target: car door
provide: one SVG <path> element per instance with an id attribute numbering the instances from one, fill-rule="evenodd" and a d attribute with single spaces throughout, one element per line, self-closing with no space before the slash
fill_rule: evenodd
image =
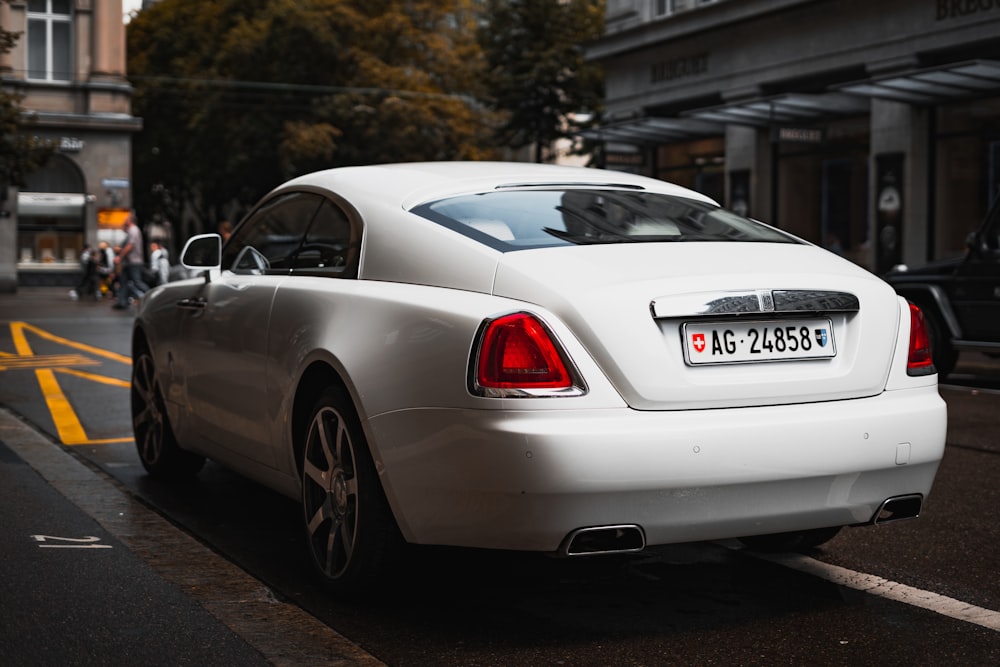
<path id="1" fill-rule="evenodd" d="M 290 276 L 297 250 L 302 244 L 308 227 L 322 200 L 317 194 L 293 192 L 281 195 L 263 203 L 236 230 L 224 248 L 220 275 L 205 284 L 197 316 L 187 318 L 185 326 L 188 355 L 186 360 L 188 401 L 196 431 L 218 458 L 225 460 L 246 458 L 271 467 L 275 464 L 273 442 L 276 416 L 268 398 L 267 374 L 271 311 L 276 290 Z"/>
<path id="2" fill-rule="evenodd" d="M 1000 200 L 992 208 L 980 230 L 975 235 L 966 258 L 959 267 L 956 277 L 954 300 L 955 311 L 961 327 L 963 340 L 986 342 L 1000 342 Z"/>

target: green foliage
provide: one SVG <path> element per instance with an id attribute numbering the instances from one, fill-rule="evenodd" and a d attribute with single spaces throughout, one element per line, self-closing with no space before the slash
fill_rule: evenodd
<path id="1" fill-rule="evenodd" d="M 316 169 L 353 164 L 429 159 L 488 158 L 494 155 L 491 145 L 492 112 L 474 101 L 481 98 L 485 63 L 475 36 L 474 0 L 214 0 L 165 0 L 139 13 L 127 27 L 128 69 L 135 88 L 132 112 L 143 118 L 144 128 L 134 141 L 134 172 L 137 206 L 147 215 L 158 211 L 177 221 L 181 205 L 195 211 L 204 228 L 212 229 L 216 221 L 230 216 L 232 202 L 243 208 L 287 178 Z"/>
<path id="2" fill-rule="evenodd" d="M 44 165 L 55 149 L 52 142 L 38 138 L 25 131 L 30 128 L 31 119 L 23 114 L 20 104 L 22 97 L 0 89 L 0 188 L 5 188 L 11 185 L 23 186 L 27 175 Z M 14 47 L 20 35 L 0 27 L 0 53 L 7 53 Z"/>
<path id="3" fill-rule="evenodd" d="M 538 162 L 542 160 L 542 149 L 580 129 L 596 122 L 604 100 L 603 72 L 598 66 L 585 62 L 581 46 L 599 38 L 603 32 L 605 1 L 601 0 L 486 0 L 485 18 L 478 36 L 488 63 L 491 107 L 506 114 L 506 122 L 498 129 L 498 138 L 503 145 L 518 148 L 535 144 Z"/>
<path id="4" fill-rule="evenodd" d="M 27 132 L 31 125 L 31 119 L 23 115 L 20 105 L 20 97 L 0 91 L 0 188 L 5 188 L 10 185 L 23 186 L 27 175 L 43 166 L 56 149 L 51 141 L 41 139 Z"/>

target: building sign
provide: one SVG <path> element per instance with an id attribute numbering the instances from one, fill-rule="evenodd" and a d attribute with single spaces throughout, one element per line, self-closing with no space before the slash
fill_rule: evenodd
<path id="1" fill-rule="evenodd" d="M 65 153 L 77 153 L 83 150 L 85 143 L 82 139 L 71 137 L 61 137 L 59 141 L 59 151 Z"/>
<path id="2" fill-rule="evenodd" d="M 605 165 L 629 166 L 638 167 L 645 166 L 645 154 L 641 152 L 634 153 L 614 152 L 605 152 L 604 157 Z"/>
<path id="3" fill-rule="evenodd" d="M 98 219 L 98 227 L 101 229 L 121 229 L 125 221 L 129 216 L 131 210 L 122 208 L 102 208 L 97 211 Z"/>
<path id="4" fill-rule="evenodd" d="M 1000 11 L 1000 0 L 936 0 L 936 20 L 940 21 L 979 14 L 994 11 Z"/>
<path id="5" fill-rule="evenodd" d="M 809 128 L 783 127 L 775 128 L 774 135 L 774 140 L 778 142 L 817 143 L 822 143 L 825 138 L 823 129 Z"/>
<path id="6" fill-rule="evenodd" d="M 115 188 L 124 189 L 129 187 L 129 180 L 125 178 L 106 178 L 102 180 L 102 187 L 107 188 Z"/>
<path id="7" fill-rule="evenodd" d="M 20 192 L 18 196 L 18 214 L 22 217 L 70 217 L 82 215 L 86 202 L 85 194 L 69 193 L 42 193 Z"/>
<path id="8" fill-rule="evenodd" d="M 675 59 L 653 63 L 651 67 L 651 83 L 661 83 L 702 75 L 708 73 L 708 53 L 700 53 Z"/>

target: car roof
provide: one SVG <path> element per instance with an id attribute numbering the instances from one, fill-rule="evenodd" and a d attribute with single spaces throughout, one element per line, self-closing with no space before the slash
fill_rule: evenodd
<path id="1" fill-rule="evenodd" d="M 655 191 L 713 203 L 711 199 L 697 192 L 663 181 L 624 172 L 557 165 L 515 162 L 488 162 L 452 161 L 439 162 L 405 163 L 344 167 L 315 172 L 298 177 L 277 188 L 275 192 L 306 187 L 327 189 L 348 199 L 394 205 L 408 210 L 419 204 L 449 196 L 507 188 L 557 186 L 579 187 L 594 186 Z"/>

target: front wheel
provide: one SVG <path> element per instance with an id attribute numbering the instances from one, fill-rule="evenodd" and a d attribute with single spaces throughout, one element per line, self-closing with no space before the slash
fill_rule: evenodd
<path id="1" fill-rule="evenodd" d="M 178 478 L 194 476 L 205 464 L 205 458 L 181 449 L 177 443 L 166 412 L 164 400 L 160 389 L 153 357 L 145 343 L 137 343 L 132 366 L 131 391 L 131 408 L 134 437 L 137 449 L 142 465 L 151 476 L 163 478 Z"/>
<path id="2" fill-rule="evenodd" d="M 402 540 L 383 492 L 357 416 L 345 392 L 331 388 L 322 394 L 313 408 L 305 443 L 302 470 L 302 502 L 308 547 L 311 559 L 325 582 L 335 592 L 352 593 L 378 587 L 402 546 Z"/>

